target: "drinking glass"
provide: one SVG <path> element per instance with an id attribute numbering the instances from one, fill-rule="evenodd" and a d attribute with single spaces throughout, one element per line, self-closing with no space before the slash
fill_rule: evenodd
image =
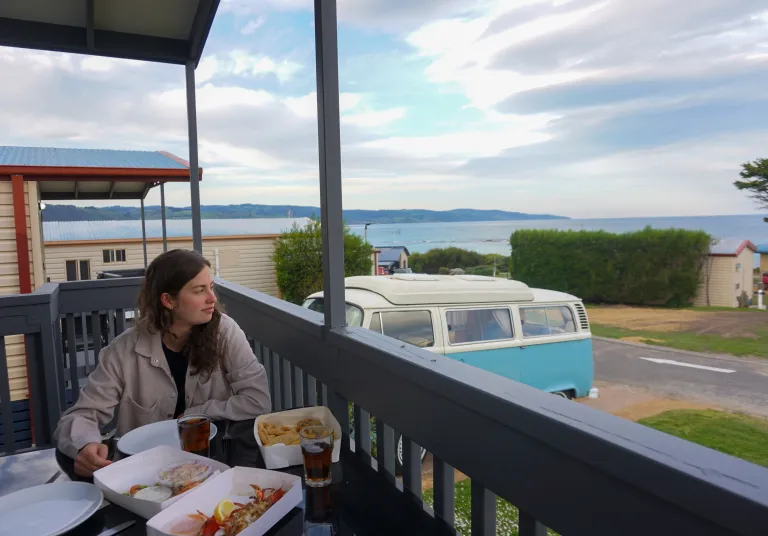
<path id="1" fill-rule="evenodd" d="M 177 421 L 181 449 L 187 452 L 207 457 L 210 455 L 210 427 L 211 419 L 207 415 L 197 414 L 182 416 Z"/>
<path id="2" fill-rule="evenodd" d="M 333 449 L 334 432 L 332 428 L 325 426 L 309 426 L 302 429 L 299 434 L 304 463 L 306 485 L 310 487 L 322 487 L 331 484 L 331 457 Z"/>

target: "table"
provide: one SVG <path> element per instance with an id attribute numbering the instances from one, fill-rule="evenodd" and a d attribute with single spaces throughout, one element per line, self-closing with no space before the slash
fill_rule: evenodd
<path id="1" fill-rule="evenodd" d="M 332 467 L 333 483 L 327 488 L 304 487 L 304 504 L 294 509 L 266 534 L 270 536 L 302 536 L 306 526 L 316 523 L 332 524 L 338 536 L 387 536 L 456 535 L 455 531 L 425 511 L 422 502 L 399 490 L 391 481 L 391 476 L 379 473 L 353 452 L 342 447 L 340 461 Z M 211 444 L 211 457 L 230 466 L 265 467 L 253 434 L 253 420 L 231 422 L 229 432 L 232 437 L 229 460 L 225 459 L 221 444 L 226 422 L 217 422 L 219 433 Z M 102 531 L 131 519 L 137 522 L 119 536 L 146 535 L 146 520 L 112 503 L 103 508 L 88 521 L 67 534 L 73 536 L 97 536 Z M 58 451 L 55 456 L 63 471 L 74 480 L 85 480 L 74 475 L 72 460 Z M 296 475 L 303 476 L 303 468 L 299 466 L 281 470 Z"/>

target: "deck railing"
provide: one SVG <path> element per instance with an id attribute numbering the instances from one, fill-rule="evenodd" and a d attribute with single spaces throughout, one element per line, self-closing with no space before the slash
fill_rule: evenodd
<path id="1" fill-rule="evenodd" d="M 255 353 L 268 371 L 275 410 L 326 403 L 354 439 L 342 443 L 378 469 L 379 473 L 413 499 L 415 507 L 423 507 L 419 452 L 422 445 L 434 458 L 434 514 L 450 525 L 454 524 L 454 470 L 459 470 L 471 478 L 472 536 L 496 534 L 496 496 L 519 508 L 519 534 L 543 536 L 547 527 L 563 535 L 686 535 L 764 534 L 768 523 L 768 470 L 511 381 L 361 328 L 324 329 L 322 315 L 225 281 L 218 281 L 219 298 L 253 343 Z M 36 447 L 49 446 L 57 417 L 68 402 L 67 394 L 96 363 L 97 350 L 125 327 L 120 312 L 134 305 L 139 279 L 115 279 L 46 285 L 34 294 L 0 298 L 0 335 L 25 334 L 29 359 Z M 13 409 L 7 401 L 7 377 L 0 377 L 0 395 L 4 438 L 13 427 Z M 82 331 L 90 341 L 77 348 L 76 314 L 84 314 L 92 329 Z M 402 480 L 395 472 L 395 438 L 404 435 Z M 14 443 L 5 443 L 5 452 L 14 451 Z"/>

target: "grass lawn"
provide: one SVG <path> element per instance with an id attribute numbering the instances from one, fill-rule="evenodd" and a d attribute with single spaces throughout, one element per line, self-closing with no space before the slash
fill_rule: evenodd
<path id="1" fill-rule="evenodd" d="M 653 428 L 751 462 L 768 467 L 768 420 L 713 410 L 672 410 L 638 421 L 639 423 Z"/>
<path id="2" fill-rule="evenodd" d="M 592 333 L 597 336 L 618 339 L 631 337 L 653 345 L 670 347 L 689 351 L 730 354 L 738 356 L 747 356 L 768 357 L 768 330 L 761 330 L 756 333 L 757 338 L 737 337 L 727 337 L 716 335 L 679 332 L 664 332 L 633 330 L 592 323 L 591 328 Z"/>
<path id="3" fill-rule="evenodd" d="M 468 478 L 455 484 L 455 527 L 457 531 L 465 536 L 471 536 L 471 482 Z M 506 501 L 497 497 L 496 506 L 496 517 L 497 521 L 496 532 L 497 536 L 518 536 L 518 509 Z M 433 507 L 433 489 L 423 491 L 423 498 L 426 503 Z M 557 536 L 555 532 L 550 530 L 547 536 Z"/>

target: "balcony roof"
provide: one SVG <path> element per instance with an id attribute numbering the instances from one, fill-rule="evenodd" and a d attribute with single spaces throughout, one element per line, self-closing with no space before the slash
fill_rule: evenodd
<path id="1" fill-rule="evenodd" d="M 24 48 L 179 64 L 191 62 L 198 63 L 219 4 L 218 0 L 5 0 L 0 5 L 0 45 Z"/>
<path id="2" fill-rule="evenodd" d="M 143 199 L 153 186 L 166 182 L 189 182 L 189 166 L 186 161 L 170 153 L 159 151 L 137 151 L 119 150 L 0 146 L 0 176 L 19 174 L 26 180 L 37 181 L 41 200 L 78 200 Z M 199 172 L 202 179 L 202 168 Z"/>

